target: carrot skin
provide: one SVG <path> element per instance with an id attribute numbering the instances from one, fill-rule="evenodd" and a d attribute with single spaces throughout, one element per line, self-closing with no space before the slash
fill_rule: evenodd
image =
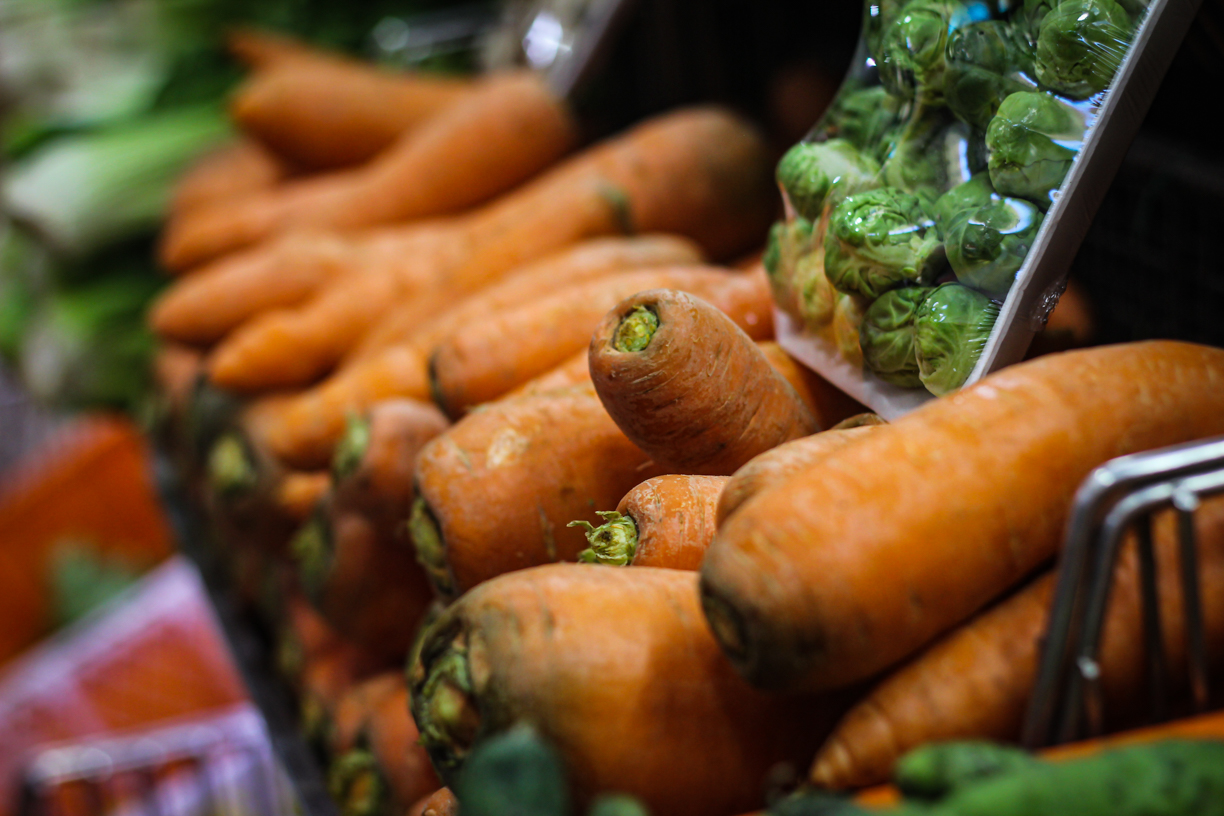
<path id="1" fill-rule="evenodd" d="M 587 543 L 581 529 L 566 527 L 574 519 L 597 521 L 596 508 L 612 506 L 633 486 L 656 473 L 647 457 L 619 432 L 589 385 L 492 403 L 468 416 L 425 446 L 418 459 L 416 477 L 418 500 L 411 527 L 414 544 L 439 596 L 451 598 L 498 574 L 559 560 L 574 560 Z"/>
<path id="2" fill-rule="evenodd" d="M 886 782 L 897 759 L 909 750 L 927 742 L 977 738 L 1011 742 L 1019 740 L 1024 713 L 1034 687 L 1053 593 L 1055 574 L 1047 573 L 1020 591 L 948 635 L 884 681 L 847 713 L 818 754 L 811 772 L 812 783 L 829 788 L 861 787 Z M 1127 725 L 1131 712 L 1142 710 L 1146 662 L 1138 572 L 1132 537 L 1121 554 L 1105 619 L 1099 658 L 1106 709 L 1112 727 Z M 1162 622 L 1169 666 L 1174 668 L 1170 689 L 1184 693 L 1185 631 L 1174 519 L 1167 513 L 1156 521 L 1154 536 Z M 1209 655 L 1217 655 L 1224 640 L 1224 594 L 1217 590 L 1224 578 L 1224 503 L 1214 499 L 1196 513 L 1201 585 L 1209 590 L 1202 597 Z"/>
<path id="3" fill-rule="evenodd" d="M 289 175 L 289 167 L 257 143 L 247 139 L 242 139 L 210 153 L 200 159 L 176 182 L 168 212 L 169 219 L 183 217 L 188 211 L 225 201 L 233 201 L 257 191 L 269 189 Z"/>
<path id="4" fill-rule="evenodd" d="M 1069 352 L 1016 365 L 880 428 L 741 507 L 719 531 L 702 568 L 703 594 L 711 624 L 730 657 L 753 683 L 779 688 L 816 690 L 847 686 L 899 661 L 985 605 L 1057 552 L 1073 493 L 1092 468 L 1115 456 L 1224 433 L 1224 351 L 1179 342 L 1153 341 Z"/>
<path id="5" fill-rule="evenodd" d="M 864 413 L 869 410 L 816 373 L 796 361 L 776 342 L 768 341 L 759 344 L 770 364 L 788 382 L 811 412 L 820 428 L 829 428 L 852 416 Z"/>
<path id="6" fill-rule="evenodd" d="M 458 801 L 448 787 L 440 789 L 418 801 L 408 812 L 408 816 L 458 816 Z"/>
<path id="7" fill-rule="evenodd" d="M 556 563 L 502 576 L 468 593 L 447 610 L 426 636 L 420 658 L 409 671 L 413 709 L 427 749 L 445 781 L 453 780 L 474 739 L 499 732 L 526 719 L 560 752 L 579 812 L 599 793 L 614 790 L 638 797 L 651 812 L 679 815 L 741 812 L 763 805 L 766 774 L 778 762 L 803 762 L 844 704 L 839 698 L 766 695 L 749 688 L 722 657 L 700 614 L 694 573 L 645 567 L 627 570 Z"/>
<path id="8" fill-rule="evenodd" d="M 632 566 L 660 567 L 694 571 L 700 568 L 701 561 L 715 533 L 715 510 L 719 496 L 729 478 L 721 476 L 665 475 L 647 480 L 630 491 L 617 506 L 617 511 L 633 520 L 637 529 L 637 547 L 631 562 Z"/>
<path id="9" fill-rule="evenodd" d="M 631 440 L 672 472 L 727 476 L 754 456 L 781 443 L 820 430 L 815 418 L 754 342 L 733 320 L 707 301 L 681 291 L 658 289 L 641 292 L 620 302 L 606 314 L 589 342 L 591 378 L 608 412 Z M 626 327 L 648 326 L 647 335 L 626 346 Z M 727 389 L 734 387 L 740 397 L 729 400 Z"/>

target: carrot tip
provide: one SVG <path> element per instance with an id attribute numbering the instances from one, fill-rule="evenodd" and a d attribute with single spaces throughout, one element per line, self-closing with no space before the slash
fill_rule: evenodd
<path id="1" fill-rule="evenodd" d="M 258 475 L 249 451 L 241 439 L 236 434 L 226 434 L 215 443 L 209 452 L 207 469 L 209 485 L 215 494 L 223 498 L 234 498 L 255 489 L 258 481 Z"/>
<path id="2" fill-rule="evenodd" d="M 333 477 L 338 482 L 352 475 L 358 468 L 370 444 L 370 423 L 367 419 L 355 414 L 349 414 L 344 433 L 336 447 L 332 465 Z"/>
<path id="3" fill-rule="evenodd" d="M 303 590 L 312 603 L 318 606 L 321 600 L 325 583 L 330 572 L 334 554 L 328 526 L 320 513 L 316 512 L 309 521 L 304 524 L 293 538 L 290 547 L 297 564 Z"/>
<path id="4" fill-rule="evenodd" d="M 414 501 L 408 524 L 408 530 L 414 546 L 417 561 L 421 564 L 436 592 L 443 597 L 454 596 L 454 584 L 448 568 L 445 543 L 435 517 L 424 498 L 419 497 Z"/>
<path id="5" fill-rule="evenodd" d="M 354 749 L 340 757 L 333 765 L 328 774 L 329 790 L 334 800 L 339 803 L 342 816 L 377 816 L 390 810 L 388 800 L 388 788 L 374 755 L 366 749 Z"/>
<path id="6" fill-rule="evenodd" d="M 659 326 L 659 319 L 655 312 L 644 306 L 638 306 L 627 316 L 621 320 L 614 335 L 613 346 L 616 350 L 623 352 L 640 352 L 648 346 Z"/>
<path id="7" fill-rule="evenodd" d="M 597 527 L 584 520 L 578 520 L 568 523 L 568 527 L 580 527 L 585 530 L 588 542 L 591 546 L 578 554 L 579 562 L 618 566 L 624 566 L 630 563 L 635 555 L 638 539 L 638 532 L 635 522 L 629 517 L 614 511 L 597 511 L 599 516 L 604 519 L 605 523 Z"/>

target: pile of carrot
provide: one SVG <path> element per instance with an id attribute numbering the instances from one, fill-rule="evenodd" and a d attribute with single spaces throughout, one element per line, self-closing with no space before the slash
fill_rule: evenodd
<path id="1" fill-rule="evenodd" d="M 231 46 L 251 75 L 231 104 L 241 139 L 184 175 L 163 236 L 162 263 L 177 276 L 148 317 L 164 345 L 157 364 L 164 438 L 210 517 L 241 594 L 280 632 L 278 662 L 299 696 L 303 728 L 327 759 L 329 784 L 345 816 L 462 810 L 466 760 L 491 738 L 526 722 L 556 754 L 575 813 L 620 792 L 651 813 L 725 816 L 763 807 L 768 795 L 798 784 L 838 791 L 885 783 L 901 755 L 928 742 L 958 739 L 1016 740 L 1033 685 L 1063 531 L 1076 485 L 1109 458 L 1224 433 L 1224 350 L 1161 341 L 1063 351 L 1023 363 L 887 423 L 794 360 L 774 339 L 771 289 L 756 254 L 777 206 L 769 146 L 750 123 L 718 107 L 673 110 L 588 145 L 568 105 L 527 73 L 463 79 L 392 73 L 259 32 L 238 33 Z M 1143 689 L 1142 621 L 1135 559 L 1129 548 L 1119 565 L 1101 652 L 1111 727 L 1121 728 Z M 1224 655 L 1224 503 L 1206 502 L 1198 519 L 1208 650 Z M 1155 536 L 1166 646 L 1179 666 L 1186 643 L 1173 519 L 1160 518 Z"/>

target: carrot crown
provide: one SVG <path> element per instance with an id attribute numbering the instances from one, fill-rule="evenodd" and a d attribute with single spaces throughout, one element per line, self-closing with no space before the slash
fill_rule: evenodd
<path id="1" fill-rule="evenodd" d="M 339 804 L 342 816 L 376 816 L 389 811 L 387 784 L 379 768 L 376 757 L 366 748 L 356 748 L 341 756 L 331 767 L 328 777 L 329 789 L 332 796 Z"/>
<path id="2" fill-rule="evenodd" d="M 209 452 L 208 461 L 208 481 L 211 488 L 217 495 L 230 498 L 254 490 L 258 481 L 258 474 L 247 448 L 239 436 L 235 434 L 226 434 L 217 441 Z"/>
<path id="3" fill-rule="evenodd" d="M 408 524 L 409 531 L 415 551 L 417 561 L 421 564 L 435 589 L 440 595 L 449 596 L 454 594 L 454 587 L 447 564 L 445 543 L 435 517 L 424 498 L 419 496 L 414 502 Z"/>
<path id="4" fill-rule="evenodd" d="M 597 511 L 599 516 L 604 519 L 605 523 L 597 527 L 584 520 L 571 521 L 567 526 L 584 528 L 590 548 L 579 553 L 578 557 L 580 562 L 619 566 L 628 565 L 634 557 L 638 540 L 638 532 L 635 522 L 629 517 L 614 511 Z"/>
<path id="5" fill-rule="evenodd" d="M 333 476 L 337 482 L 351 476 L 358 468 L 365 455 L 371 440 L 370 420 L 355 414 L 350 414 L 347 419 L 345 432 L 337 444 L 332 464 Z"/>
<path id="6" fill-rule="evenodd" d="M 616 350 L 623 352 L 639 352 L 648 346 L 659 326 L 659 319 L 656 313 L 645 306 L 638 306 L 630 314 L 623 318 L 617 327 L 612 344 Z"/>
<path id="7" fill-rule="evenodd" d="M 291 542 L 291 550 L 296 561 L 303 590 L 315 605 L 319 605 L 328 576 L 331 570 L 334 554 L 325 515 L 320 511 L 316 511 L 309 520 L 299 530 Z"/>
<path id="8" fill-rule="evenodd" d="M 411 698 L 412 712 L 420 734 L 420 741 L 436 768 L 445 780 L 458 770 L 475 740 L 481 724 L 480 714 L 473 698 L 466 643 L 464 636 L 448 637 L 448 631 L 435 629 L 427 637 L 431 641 L 423 645 L 421 661 L 425 670 L 423 682 L 414 686 Z"/>

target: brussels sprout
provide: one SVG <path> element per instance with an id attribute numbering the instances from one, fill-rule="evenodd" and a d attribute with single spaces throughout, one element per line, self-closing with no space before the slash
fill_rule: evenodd
<path id="1" fill-rule="evenodd" d="M 859 336 L 859 330 L 863 317 L 863 308 L 859 299 L 851 295 L 840 295 L 835 303 L 832 321 L 832 331 L 835 344 L 847 361 L 856 366 L 863 365 L 863 359 Z"/>
<path id="2" fill-rule="evenodd" d="M 979 359 L 992 330 L 1000 309 L 1000 305 L 978 292 L 956 283 L 945 283 L 932 290 L 918 308 L 914 323 L 915 352 L 922 384 L 933 394 L 941 396 L 962 386 Z"/>
<path id="3" fill-rule="evenodd" d="M 883 184 L 914 194 L 929 204 L 949 188 L 969 179 L 972 171 L 969 165 L 970 131 L 966 125 L 957 121 L 944 109 L 935 109 L 909 122 L 882 168 Z"/>
<path id="4" fill-rule="evenodd" d="M 882 188 L 849 197 L 831 212 L 825 243 L 825 271 L 831 284 L 840 292 L 861 295 L 872 301 L 885 291 L 913 281 L 930 282 L 946 260 L 933 221 L 926 215 L 918 198 L 895 188 Z"/>
<path id="5" fill-rule="evenodd" d="M 807 328 L 816 329 L 828 324 L 832 318 L 837 293 L 827 279 L 824 266 L 824 247 L 818 247 L 799 259 L 792 278 L 798 316 Z"/>
<path id="6" fill-rule="evenodd" d="M 879 165 L 871 157 L 861 154 L 848 140 L 832 139 L 825 142 L 797 144 L 788 151 L 779 163 L 777 170 L 777 179 L 792 206 L 798 214 L 813 221 L 818 219 L 827 199 L 832 195 L 835 200 L 878 186 Z"/>
<path id="7" fill-rule="evenodd" d="M 889 134 L 898 130 L 906 103 L 889 95 L 883 86 L 877 85 L 873 87 L 841 91 L 831 107 L 824 124 L 825 133 L 831 138 L 846 139 L 864 153 L 880 161 L 891 152 L 891 144 L 897 139 Z"/>
<path id="8" fill-rule="evenodd" d="M 915 0 L 905 5 L 883 32 L 880 56 L 876 59 L 881 82 L 890 94 L 905 99 L 916 98 L 929 105 L 942 105 L 945 68 L 945 52 L 951 16 L 957 4 L 940 0 Z"/>
<path id="9" fill-rule="evenodd" d="M 865 312 L 859 331 L 861 350 L 866 367 L 885 381 L 905 388 L 916 388 L 922 386 L 914 346 L 914 320 L 919 306 L 932 289 L 927 287 L 906 287 L 887 292 L 874 301 Z"/>
<path id="10" fill-rule="evenodd" d="M 1061 0 L 1023 0 L 1022 5 L 1013 19 L 1022 24 L 1030 35 L 1035 40 L 1040 29 L 1040 24 L 1049 13 L 1058 6 Z"/>
<path id="11" fill-rule="evenodd" d="M 980 173 L 969 180 L 954 187 L 935 201 L 932 207 L 932 213 L 941 235 L 946 235 L 954 217 L 965 210 L 975 209 L 990 202 L 994 193 L 988 174 Z"/>
<path id="12" fill-rule="evenodd" d="M 862 27 L 864 41 L 867 46 L 869 54 L 877 64 L 882 60 L 882 47 L 885 33 L 890 27 L 906 3 L 906 0 L 868 0 L 864 4 L 864 17 Z"/>
<path id="13" fill-rule="evenodd" d="M 797 295 L 793 279 L 799 258 L 810 250 L 813 228 L 812 223 L 801 216 L 791 221 L 776 222 L 771 229 L 763 261 L 775 303 L 783 310 L 797 319 L 802 319 L 797 304 Z"/>
<path id="14" fill-rule="evenodd" d="M 1043 85 L 1074 99 L 1084 99 L 1107 88 L 1125 56 L 1132 34 L 1130 19 L 1124 10 L 1113 0 L 1066 0 L 1047 14 L 1041 22 L 1036 44 L 1035 69 L 1037 80 Z"/>
<path id="15" fill-rule="evenodd" d="M 1032 200 L 1044 209 L 1051 203 L 1051 193 L 1060 186 L 1079 149 L 1085 128 L 1083 120 L 1078 113 L 1048 93 L 1023 92 L 1013 94 L 1005 99 L 986 131 L 986 145 L 989 155 L 988 163 L 991 182 L 998 193 Z"/>
<path id="16" fill-rule="evenodd" d="M 945 98 L 950 110 L 963 120 L 979 128 L 986 128 L 1002 101 L 1012 93 L 1032 89 L 1033 83 L 1024 81 L 1019 73 L 1032 71 L 1032 47 L 1004 21 L 993 20 L 965 25 L 948 35 Z"/>
<path id="17" fill-rule="evenodd" d="M 1031 247 L 1042 222 L 1042 213 L 1030 202 L 1013 198 L 997 197 L 978 209 L 963 211 L 955 217 L 945 236 L 945 247 L 948 260 L 959 282 L 992 298 L 1001 299 L 1006 296 Z"/>

